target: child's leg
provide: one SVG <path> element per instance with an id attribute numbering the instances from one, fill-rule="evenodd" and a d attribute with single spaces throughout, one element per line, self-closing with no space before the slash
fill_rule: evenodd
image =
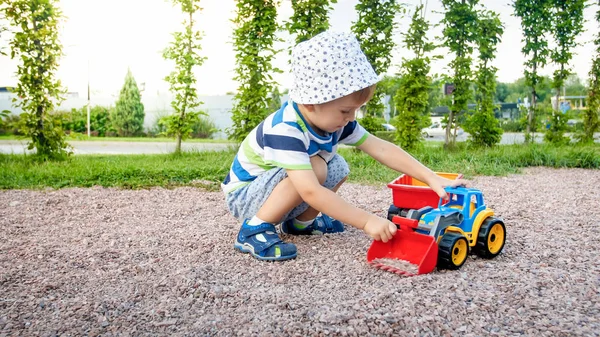
<path id="1" fill-rule="evenodd" d="M 283 170 L 274 169 L 261 176 L 250 184 L 231 195 L 227 202 L 235 216 L 244 218 L 234 246 L 238 250 L 248 253 L 261 260 L 284 260 L 296 257 L 297 252 L 295 244 L 289 243 L 284 243 L 277 234 L 274 225 L 280 222 L 282 218 L 302 202 L 300 197 L 293 185 Z M 319 182 L 323 183 L 327 176 L 327 166 L 322 159 L 317 157 L 319 159 L 311 159 Z"/>
<path id="2" fill-rule="evenodd" d="M 283 219 L 285 215 L 290 213 L 291 211 L 302 203 L 302 199 L 289 178 L 285 178 L 275 187 L 256 215 L 259 218 L 270 223 L 278 223 Z M 318 156 L 313 156 L 311 159 L 311 164 L 320 184 L 324 184 L 327 178 L 328 167 L 324 160 Z M 312 213 L 314 213 L 313 219 L 317 216 L 319 212 L 310 207 L 305 212 L 308 217 Z"/>
<path id="3" fill-rule="evenodd" d="M 309 205 L 308 209 L 301 214 L 295 217 L 298 220 L 302 221 L 306 221 L 313 220 L 319 215 L 320 211 L 317 210 L 310 206 Z M 331 190 L 336 193 L 341 186 L 347 179 L 347 175 L 342 178 L 342 180 L 337 183 Z M 321 185 L 325 183 L 325 181 L 321 182 L 320 180 Z M 327 165 L 325 169 L 327 170 Z M 323 159 L 323 163 L 325 163 Z M 319 156 L 314 156 L 317 157 Z"/>
<path id="4" fill-rule="evenodd" d="M 306 235 L 343 232 L 345 227 L 341 222 L 332 218 L 325 214 L 317 217 L 319 211 L 311 207 L 307 203 L 302 203 L 285 216 L 281 228 L 284 233 L 298 235 Z M 327 176 L 322 185 L 336 193 L 339 188 L 346 180 L 349 173 L 349 169 L 345 160 L 340 155 L 335 155 L 326 165 Z"/>

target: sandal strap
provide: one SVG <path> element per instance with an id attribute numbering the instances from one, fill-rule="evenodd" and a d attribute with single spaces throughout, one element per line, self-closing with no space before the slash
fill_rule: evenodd
<path id="1" fill-rule="evenodd" d="M 315 226 L 317 230 L 325 229 L 324 230 L 324 232 L 330 232 L 334 230 L 334 226 L 330 217 L 326 215 L 323 214 L 322 216 L 316 218 L 315 221 L 319 223 Z"/>
<path id="2" fill-rule="evenodd" d="M 254 226 L 247 226 L 242 229 L 242 234 L 247 237 L 251 237 L 252 236 L 269 231 L 276 233 L 276 230 L 274 225 L 269 223 L 262 223 L 262 224 Z"/>
<path id="3" fill-rule="evenodd" d="M 255 236 L 259 234 L 264 234 L 265 242 L 260 241 L 255 238 L 252 241 L 252 245 L 256 254 L 263 256 L 271 247 L 275 245 L 284 243 L 280 238 L 276 231 L 275 226 L 269 223 L 265 223 L 255 226 L 248 226 L 242 229 L 241 234 L 247 238 Z M 274 234 L 266 233 L 268 232 L 272 232 Z"/>

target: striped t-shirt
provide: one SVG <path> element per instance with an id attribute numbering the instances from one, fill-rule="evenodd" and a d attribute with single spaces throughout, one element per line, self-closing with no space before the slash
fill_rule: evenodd
<path id="1" fill-rule="evenodd" d="M 344 127 L 333 133 L 329 133 L 324 136 L 318 135 L 307 123 L 299 111 L 296 104 L 290 101 L 283 104 L 280 110 L 270 115 L 249 133 L 241 145 L 229 172 L 221 186 L 224 192 L 228 193 L 249 183 L 261 174 L 275 167 L 296 170 L 311 170 L 310 156 L 319 155 L 327 162 L 331 160 L 336 153 L 339 143 L 355 146 L 362 144 L 368 135 L 367 131 L 355 121 L 349 123 Z"/>

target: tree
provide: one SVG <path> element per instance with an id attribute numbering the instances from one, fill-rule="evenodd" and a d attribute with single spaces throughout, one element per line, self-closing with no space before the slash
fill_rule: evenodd
<path id="1" fill-rule="evenodd" d="M 277 86 L 275 86 L 273 90 L 269 99 L 269 111 L 273 112 L 279 110 L 281 106 L 281 95 Z"/>
<path id="2" fill-rule="evenodd" d="M 291 1 L 294 12 L 289 21 L 285 23 L 285 27 L 291 35 L 296 35 L 296 44 L 307 40 L 329 28 L 329 22 L 328 13 L 332 8 L 331 4 L 337 3 L 337 0 L 293 0 Z"/>
<path id="3" fill-rule="evenodd" d="M 388 0 L 384 1 L 376 0 L 360 0 L 355 8 L 358 13 L 358 20 L 352 24 L 351 29 L 361 44 L 361 48 L 377 74 L 381 74 L 386 73 L 391 62 L 391 52 L 395 45 L 391 37 L 396 26 L 395 18 L 397 14 L 402 8 L 400 4 L 395 0 Z M 367 103 L 366 108 L 365 117 L 370 117 L 381 116 L 385 107 L 381 101 L 384 93 L 381 89 L 377 88 L 371 100 Z"/>
<path id="4" fill-rule="evenodd" d="M 583 134 L 580 138 L 581 142 L 590 143 L 594 141 L 594 133 L 600 130 L 600 123 L 599 119 L 600 109 L 600 34 L 599 32 L 594 42 L 596 46 L 596 54 L 593 60 L 591 69 L 589 75 L 588 108 L 585 110 L 583 118 L 584 130 Z M 596 12 L 596 20 L 600 25 L 600 9 Z M 598 0 L 598 6 L 600 7 L 600 0 Z"/>
<path id="5" fill-rule="evenodd" d="M 176 135 L 176 144 L 175 153 L 181 153 L 181 141 L 187 139 L 193 130 L 193 127 L 199 120 L 200 111 L 194 111 L 202 102 L 198 98 L 197 91 L 195 87 L 196 79 L 193 71 L 195 66 L 201 66 L 206 58 L 199 55 L 201 48 L 199 42 L 202 38 L 200 32 L 194 29 L 194 22 L 193 15 L 201 10 L 199 6 L 199 0 L 173 0 L 174 5 L 181 5 L 181 11 L 189 17 L 182 23 L 184 27 L 184 32 L 177 32 L 173 34 L 174 39 L 163 53 L 163 57 L 167 60 L 171 60 L 175 62 L 175 70 L 170 73 L 165 79 L 170 85 L 170 90 L 174 95 L 174 100 L 170 103 L 176 113 L 163 117 L 162 120 L 166 128 L 166 133 L 172 135 Z"/>
<path id="6" fill-rule="evenodd" d="M 6 27 L 0 25 L 0 37 L 4 34 L 3 33 L 8 31 L 7 27 Z M 0 55 L 4 55 L 5 56 L 7 55 L 5 51 L 4 53 L 4 46 L 0 46 Z M 0 24 L 4 21 L 4 18 L 2 17 L 0 17 Z M 2 10 L 0 10 L 0 13 L 2 13 Z"/>
<path id="7" fill-rule="evenodd" d="M 120 92 L 119 98 L 116 103 L 115 109 L 111 111 L 110 118 L 113 126 L 121 136 L 130 136 L 142 130 L 145 116 L 143 104 L 141 102 L 141 98 L 139 89 L 130 69 L 128 69 L 124 84 Z"/>
<path id="8" fill-rule="evenodd" d="M 68 146 L 65 141 L 65 136 L 59 122 L 53 119 L 50 113 L 56 104 L 60 103 L 64 98 L 65 91 L 61 86 L 60 81 L 55 78 L 59 63 L 59 59 L 62 54 L 62 46 L 59 40 L 59 23 L 62 18 L 62 14 L 55 0 L 12 0 L 1 5 L 1 10 L 10 23 L 16 30 L 10 43 L 11 51 L 11 58 L 17 58 L 21 61 L 18 67 L 17 74 L 20 79 L 15 91 L 20 98 L 13 101 L 22 108 L 23 112 L 24 125 L 22 131 L 33 140 L 28 146 L 29 150 L 35 148 L 37 154 L 43 158 L 59 158 L 69 154 Z"/>
<path id="9" fill-rule="evenodd" d="M 477 108 L 474 114 L 468 118 L 465 124 L 465 129 L 470 135 L 471 141 L 478 146 L 492 146 L 500 142 L 502 135 L 502 131 L 497 120 L 494 115 L 494 98 L 496 91 L 496 73 L 497 69 L 491 63 L 495 57 L 496 47 L 501 40 L 504 29 L 497 13 L 490 11 L 484 10 L 479 13 L 478 28 L 478 37 L 477 42 L 479 53 L 479 63 L 476 78 L 476 94 Z"/>
<path id="10" fill-rule="evenodd" d="M 234 32 L 234 49 L 236 53 L 236 75 L 234 79 L 239 82 L 238 91 L 234 98 L 234 106 L 232 110 L 232 118 L 233 126 L 227 131 L 229 138 L 240 141 L 270 113 L 268 107 L 269 99 L 268 95 L 272 92 L 274 83 L 271 72 L 281 72 L 272 66 L 272 61 L 277 52 L 273 47 L 276 32 L 278 28 L 276 21 L 277 14 L 276 7 L 278 3 L 276 0 L 238 0 L 236 18 L 232 21 L 237 27 Z"/>
<path id="11" fill-rule="evenodd" d="M 542 77 L 538 74 L 539 70 L 547 64 L 547 60 L 550 53 L 548 46 L 548 40 L 546 36 L 551 25 L 550 8 L 550 0 L 514 0 L 513 5 L 516 16 L 520 17 L 522 30 L 524 35 L 523 42 L 525 43 L 522 49 L 522 53 L 528 58 L 525 62 L 525 77 L 527 85 L 531 88 L 531 101 L 525 138 L 526 143 L 532 140 L 531 132 L 535 131 L 534 119 L 535 120 L 537 96 L 536 91 L 538 84 L 542 81 Z"/>
<path id="12" fill-rule="evenodd" d="M 510 93 L 509 85 L 507 83 L 497 82 L 496 85 L 495 102 L 499 102 L 503 103 L 508 102 L 507 99 Z"/>
<path id="13" fill-rule="evenodd" d="M 572 57 L 572 49 L 579 45 L 576 41 L 577 36 L 582 32 L 584 23 L 583 12 L 585 5 L 585 0 L 552 0 L 552 11 L 553 31 L 556 43 L 556 47 L 551 53 L 552 61 L 559 67 L 554 72 L 553 82 L 556 98 L 556 107 L 552 115 L 552 121 L 550 127 L 545 135 L 545 140 L 554 143 L 562 143 L 570 141 L 564 135 L 566 128 L 566 120 L 565 116 L 561 116 L 559 101 L 561 88 L 563 88 L 565 81 L 571 73 L 568 65 Z"/>
<path id="14" fill-rule="evenodd" d="M 421 130 L 429 124 L 428 111 L 430 81 L 429 76 L 431 58 L 424 55 L 434 50 L 434 44 L 427 41 L 427 35 L 429 24 L 422 15 L 423 5 L 421 4 L 416 7 L 408 32 L 404 36 L 404 41 L 406 48 L 412 51 L 415 56 L 411 59 L 404 59 L 402 65 L 402 80 L 394 100 L 396 105 L 397 115 L 393 122 L 396 129 L 396 138 L 399 145 L 408 150 L 414 149 L 422 140 Z"/>
<path id="15" fill-rule="evenodd" d="M 455 140 L 455 135 L 451 137 L 451 131 L 452 127 L 456 127 L 455 120 L 458 114 L 467 111 L 468 103 L 472 98 L 471 83 L 472 72 L 471 69 L 473 48 L 473 44 L 477 39 L 477 13 L 474 8 L 478 3 L 479 0 L 463 0 L 459 1 L 451 0 L 441 0 L 446 11 L 443 21 L 444 27 L 443 31 L 444 45 L 449 48 L 451 52 L 455 54 L 455 58 L 449 63 L 453 71 L 453 82 L 454 86 L 453 97 L 453 104 L 449 114 L 446 130 L 445 145 L 453 144 Z"/>
<path id="16" fill-rule="evenodd" d="M 396 94 L 400 87 L 402 78 L 399 76 L 390 76 L 386 75 L 377 83 L 377 88 L 381 90 L 384 96 L 389 96 L 388 104 L 390 108 L 390 120 L 397 114 L 395 112 L 396 110 L 394 98 Z"/>

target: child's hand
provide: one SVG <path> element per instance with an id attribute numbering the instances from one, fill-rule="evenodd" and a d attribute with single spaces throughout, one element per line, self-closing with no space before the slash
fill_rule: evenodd
<path id="1" fill-rule="evenodd" d="M 363 231 L 375 240 L 379 241 L 388 242 L 393 236 L 396 232 L 397 228 L 395 224 L 388 220 L 374 215 L 370 215 L 368 220 L 363 229 Z"/>
<path id="2" fill-rule="evenodd" d="M 447 187 L 468 186 L 469 181 L 462 179 L 451 180 L 446 178 L 435 175 L 435 177 L 430 181 L 428 185 L 438 194 L 438 196 L 446 200 L 449 198 L 444 188 Z"/>

